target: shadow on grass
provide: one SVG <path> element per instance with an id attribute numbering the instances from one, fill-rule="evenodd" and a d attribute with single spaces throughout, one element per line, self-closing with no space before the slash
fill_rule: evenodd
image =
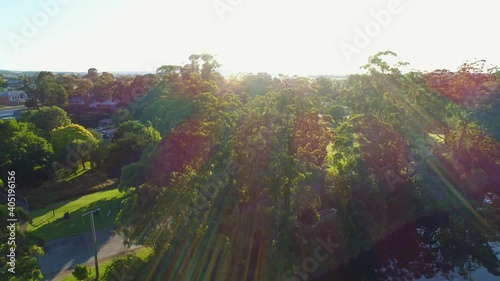
<path id="1" fill-rule="evenodd" d="M 59 218 L 56 218 L 55 214 L 51 215 L 53 216 L 47 218 L 41 219 L 36 221 L 36 224 L 33 220 L 30 224 L 34 227 L 39 227 L 41 225 L 48 223 L 50 223 L 51 220 L 55 220 Z"/>
<path id="2" fill-rule="evenodd" d="M 82 214 L 86 213 L 96 208 L 100 208 L 100 212 L 94 216 L 95 227 L 98 229 L 113 225 L 117 215 L 122 198 L 114 198 L 112 199 L 105 199 L 94 202 L 84 207 L 70 213 L 70 218 L 66 222 L 62 218 L 63 214 L 56 214 L 56 216 L 51 217 L 53 220 L 36 229 L 32 230 L 33 233 L 47 240 L 50 240 L 77 234 L 87 232 L 91 230 L 90 225 L 90 214 L 82 218 Z M 35 221 L 33 226 L 39 226 L 41 222 Z M 64 202 L 57 206 L 60 207 L 70 202 Z"/>
<path id="3" fill-rule="evenodd" d="M 74 180 L 78 178 L 84 174 L 88 172 L 92 171 L 92 166 L 91 168 L 90 162 L 85 162 L 85 168 L 84 170 L 80 163 L 79 165 L 78 165 L 76 173 L 74 172 L 69 173 L 66 175 L 56 180 L 56 182 L 68 182 Z"/>
<path id="4" fill-rule="evenodd" d="M 57 181 L 47 181 L 41 186 L 37 188 L 26 189 L 24 192 L 26 197 L 30 203 L 30 207 L 34 210 L 45 207 L 56 202 L 64 205 L 68 199 L 73 199 L 100 191 L 113 189 L 116 185 L 116 179 L 112 179 L 105 174 L 90 169 L 89 171 L 69 181 L 55 182 Z"/>

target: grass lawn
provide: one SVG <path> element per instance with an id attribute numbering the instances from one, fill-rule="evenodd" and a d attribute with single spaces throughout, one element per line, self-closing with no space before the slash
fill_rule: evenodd
<path id="1" fill-rule="evenodd" d="M 104 276 L 107 267 L 112 264 L 113 261 L 117 258 L 123 257 L 129 254 L 133 253 L 142 260 L 144 261 L 153 253 L 153 249 L 145 247 L 143 248 L 136 249 L 130 252 L 125 253 L 114 258 L 99 263 L 99 266 L 100 280 L 105 280 L 101 277 Z M 77 281 L 77 279 L 71 274 L 60 280 L 63 281 Z M 95 267 L 93 266 L 88 268 L 92 269 L 91 270 L 91 275 L 90 273 L 91 280 L 94 280 L 95 276 Z"/>
<path id="2" fill-rule="evenodd" d="M 25 190 L 25 195 L 29 202 L 30 206 L 33 210 L 39 209 L 60 201 L 72 199 L 76 199 L 84 195 L 91 194 L 99 191 L 112 189 L 116 187 L 116 179 L 112 178 L 105 174 L 97 172 L 94 169 L 81 174 L 76 178 L 66 181 L 61 179 L 57 181 L 55 180 L 50 180 L 45 182 L 40 186 L 36 188 L 30 188 Z"/>
<path id="3" fill-rule="evenodd" d="M 82 219 L 81 215 L 96 208 L 101 208 L 100 214 L 95 217 L 95 224 L 97 229 L 113 225 L 117 214 L 120 202 L 124 194 L 115 189 L 112 190 L 102 191 L 87 195 L 74 199 L 62 201 L 51 204 L 46 207 L 29 212 L 32 219 L 32 223 L 27 225 L 27 230 L 47 240 L 55 239 L 71 235 L 90 231 L 89 215 Z M 61 219 L 66 211 L 70 213 L 70 219 L 66 222 Z M 110 207 L 112 211 L 110 216 L 106 216 Z"/>

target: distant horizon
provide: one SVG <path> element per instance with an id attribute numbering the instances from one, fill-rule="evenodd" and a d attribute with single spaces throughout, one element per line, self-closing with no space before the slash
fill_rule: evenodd
<path id="1" fill-rule="evenodd" d="M 154 72 L 159 65 L 183 65 L 189 62 L 189 54 L 211 53 L 221 65 L 220 72 L 225 75 L 263 72 L 275 75 L 299 76 L 318 75 L 348 75 L 364 72 L 358 68 L 368 63 L 368 58 L 380 51 L 390 50 L 398 54 L 397 60 L 410 63 L 410 68 L 425 71 L 440 69 L 454 70 L 467 61 L 484 59 L 490 65 L 500 65 L 500 55 L 495 34 L 497 4 L 491 1 L 479 0 L 473 3 L 451 1 L 369 0 L 342 1 L 320 0 L 310 3 L 279 0 L 270 2 L 262 0 L 248 1 L 164 1 L 150 0 L 139 1 L 127 0 L 98 1 L 44 0 L 27 5 L 16 0 L 4 3 L 5 14 L 0 21 L 0 68 L 18 71 L 38 71 L 83 72 L 90 67 L 109 72 Z"/>
<path id="2" fill-rule="evenodd" d="M 58 74 L 62 73 L 81 74 L 87 74 L 88 71 L 65 71 L 43 70 L 20 70 L 4 69 L 0 69 L 0 75 L 1 72 L 24 73 L 38 73 L 43 71 L 47 71 Z M 107 72 L 113 74 L 137 74 L 141 75 L 146 74 L 153 74 L 157 71 L 151 72 L 145 71 L 123 70 L 125 71 L 117 70 L 119 71 L 101 70 L 97 69 L 99 73 Z M 291 77 L 295 75 L 288 75 L 280 73 L 276 74 L 265 72 L 247 72 L 229 73 L 229 74 L 218 72 L 225 77 L 229 77 L 233 75 L 248 74 L 266 73 L 274 76 L 278 76 L 283 75 Z M 318 74 L 298 75 L 296 76 L 307 77 L 347 77 L 355 73 L 349 74 Z"/>

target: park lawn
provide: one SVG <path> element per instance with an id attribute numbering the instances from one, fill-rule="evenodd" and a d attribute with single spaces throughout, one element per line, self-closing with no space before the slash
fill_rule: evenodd
<path id="1" fill-rule="evenodd" d="M 60 201 L 79 198 L 84 195 L 92 194 L 99 191 L 108 190 L 115 188 L 117 179 L 111 178 L 106 174 L 98 172 L 94 169 L 81 175 L 77 178 L 67 181 L 61 179 L 57 180 L 51 180 L 44 182 L 39 188 L 26 188 L 25 195 L 31 207 L 34 210 L 45 207 L 49 205 Z"/>
<path id="2" fill-rule="evenodd" d="M 113 258 L 106 260 L 102 262 L 99 262 L 99 270 L 100 276 L 99 280 L 104 280 L 103 276 L 106 271 L 107 267 L 111 265 L 115 259 L 126 256 L 129 254 L 133 253 L 142 260 L 145 261 L 152 255 L 154 249 L 146 247 L 142 247 L 142 248 L 135 249 L 129 252 L 121 254 Z M 71 274 L 68 275 L 60 281 L 77 281 L 77 279 Z M 90 279 L 93 280 L 95 279 L 95 266 L 88 267 L 91 271 L 90 275 Z"/>
<path id="3" fill-rule="evenodd" d="M 51 204 L 46 207 L 32 211 L 30 215 L 32 222 L 27 225 L 27 230 L 47 240 L 55 239 L 90 231 L 90 217 L 87 216 L 82 219 L 82 214 L 97 208 L 101 209 L 100 213 L 95 218 L 95 223 L 96 229 L 107 227 L 113 225 L 119 210 L 120 203 L 124 193 L 119 192 L 116 188 L 112 190 L 102 191 L 87 195 L 74 199 L 62 201 Z M 69 212 L 71 218 L 66 222 L 61 219 L 66 212 Z M 106 215 L 111 208 L 110 216 Z"/>

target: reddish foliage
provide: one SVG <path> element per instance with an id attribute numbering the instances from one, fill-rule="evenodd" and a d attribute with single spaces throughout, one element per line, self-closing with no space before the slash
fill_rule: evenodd
<path id="1" fill-rule="evenodd" d="M 500 168 L 499 164 L 500 158 L 500 143 L 494 139 L 487 136 L 485 132 L 476 127 L 474 127 L 466 131 L 463 137 L 463 146 L 461 150 L 459 159 L 448 160 L 450 167 L 454 167 L 453 175 L 458 178 L 463 177 L 464 189 L 470 193 L 475 193 L 479 196 L 485 195 L 486 187 L 490 187 L 495 188 L 500 186 Z M 457 147 L 461 137 L 457 134 L 451 134 L 447 141 L 447 145 L 452 148 Z M 491 190 L 498 194 L 499 190 Z"/>
<path id="2" fill-rule="evenodd" d="M 369 115 L 364 116 L 354 120 L 353 125 L 355 130 L 359 135 L 358 140 L 364 161 L 374 172 L 379 179 L 384 179 L 386 174 L 390 172 L 399 175 L 402 170 L 410 168 L 411 163 L 408 162 L 409 150 L 404 139 L 393 127 L 388 124 L 380 122 L 375 116 Z"/>
<path id="3" fill-rule="evenodd" d="M 212 138 L 210 133 L 202 126 L 205 120 L 202 119 L 190 118 L 176 128 L 163 139 L 159 146 L 158 152 L 153 160 L 149 170 L 146 175 L 146 182 L 160 186 L 166 186 L 173 177 L 173 173 L 178 172 L 182 172 L 188 165 L 196 170 L 206 161 L 209 156 L 212 145 Z"/>
<path id="4" fill-rule="evenodd" d="M 298 158 L 309 166 L 313 166 L 320 167 L 323 163 L 327 153 L 326 148 L 332 139 L 333 135 L 327 123 L 323 121 L 321 116 L 311 113 L 308 113 L 300 115 L 295 124 L 294 143 L 294 149 L 297 153 Z"/>
<path id="5" fill-rule="evenodd" d="M 427 75 L 425 79 L 427 86 L 434 91 L 451 101 L 458 104 L 465 105 L 472 105 L 484 102 L 490 98 L 490 92 L 496 88 L 495 78 L 491 75 L 483 73 L 479 73 L 466 65 L 457 72 L 451 72 L 447 70 L 437 70 Z"/>

